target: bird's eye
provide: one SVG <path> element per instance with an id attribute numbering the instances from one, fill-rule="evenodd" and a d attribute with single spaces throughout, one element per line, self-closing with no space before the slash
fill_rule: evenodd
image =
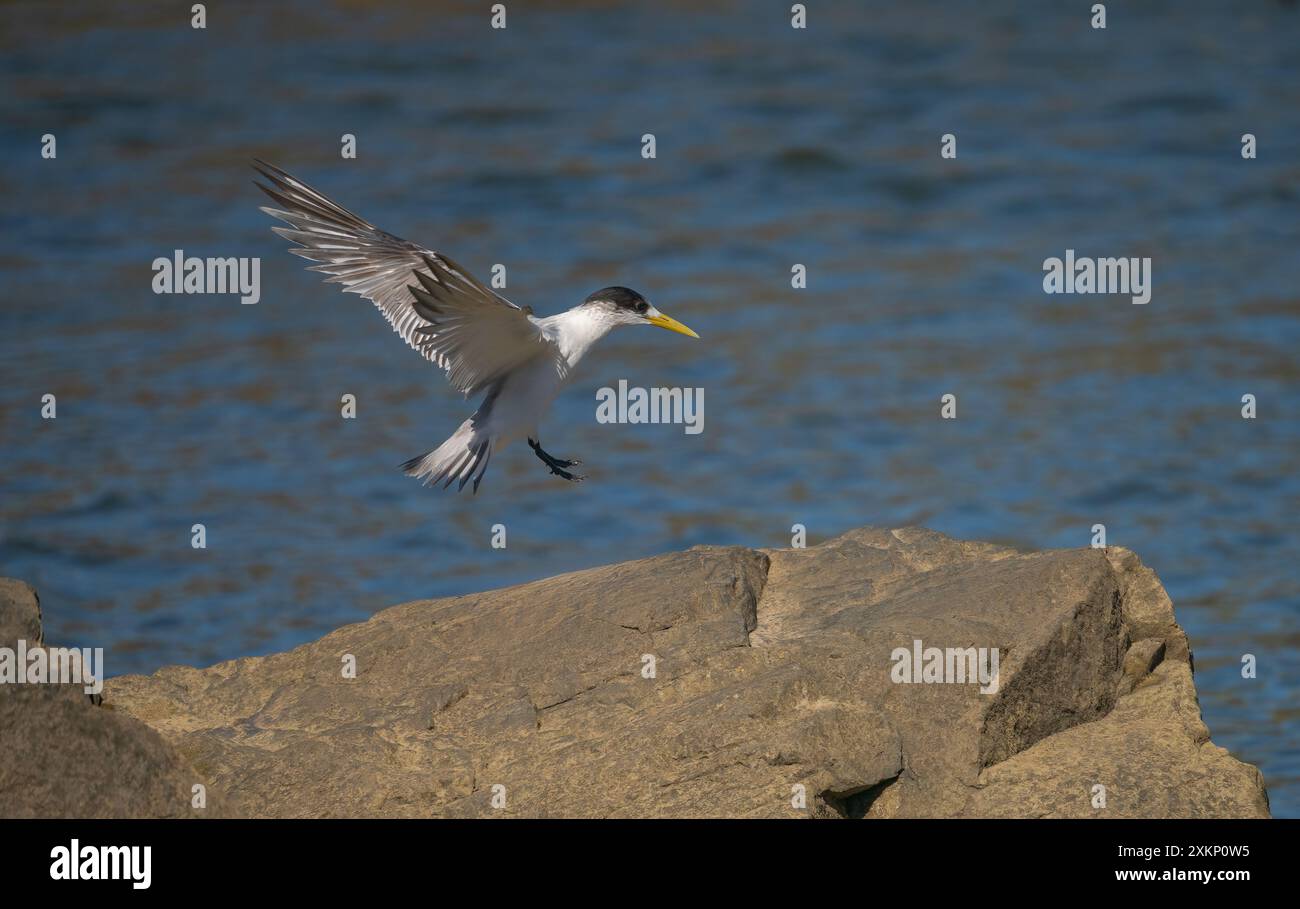
<path id="1" fill-rule="evenodd" d="M 640 314 L 645 314 L 648 310 L 648 305 L 645 301 L 641 301 L 636 304 L 636 311 Z"/>

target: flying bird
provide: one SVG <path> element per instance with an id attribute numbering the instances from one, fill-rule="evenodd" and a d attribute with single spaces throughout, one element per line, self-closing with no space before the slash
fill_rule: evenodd
<path id="1" fill-rule="evenodd" d="M 260 210 L 290 226 L 272 228 L 275 233 L 297 244 L 289 251 L 316 263 L 307 269 L 329 275 L 326 281 L 372 301 L 404 341 L 445 372 L 449 383 L 466 396 L 485 394 L 479 408 L 440 446 L 401 465 L 404 472 L 429 484 L 458 482 L 458 491 L 471 481 L 476 494 L 493 452 L 522 437 L 551 473 L 574 483 L 584 478 L 569 471 L 581 461 L 553 457 L 541 447 L 537 426 L 580 360 L 609 331 L 623 325 L 653 325 L 698 339 L 696 332 L 660 312 L 636 291 L 616 285 L 591 293 L 584 302 L 558 315 L 540 318 L 497 294 L 444 254 L 417 245 L 379 229 L 277 167 L 254 158 L 254 167 L 270 185 L 254 181 L 279 207 L 262 206 Z"/>

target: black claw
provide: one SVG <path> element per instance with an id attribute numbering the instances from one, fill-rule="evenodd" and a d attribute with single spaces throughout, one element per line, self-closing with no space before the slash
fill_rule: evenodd
<path id="1" fill-rule="evenodd" d="M 577 466 L 583 462 L 579 459 L 557 459 L 546 452 L 541 447 L 539 441 L 529 438 L 528 443 L 538 457 L 550 469 L 551 473 L 558 475 L 569 481 L 578 482 L 585 478 L 568 472 L 565 468 Z"/>

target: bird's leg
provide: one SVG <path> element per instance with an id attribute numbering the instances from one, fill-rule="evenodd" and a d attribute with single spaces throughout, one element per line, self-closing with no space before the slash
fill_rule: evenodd
<path id="1" fill-rule="evenodd" d="M 558 475 L 567 480 L 577 482 L 585 478 L 571 473 L 564 469 L 582 464 L 578 459 L 567 460 L 555 458 L 542 449 L 538 440 L 529 438 L 528 443 L 539 459 L 550 468 L 551 473 Z"/>

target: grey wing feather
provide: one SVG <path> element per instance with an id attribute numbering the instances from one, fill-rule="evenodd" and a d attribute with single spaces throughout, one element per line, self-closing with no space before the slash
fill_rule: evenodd
<path id="1" fill-rule="evenodd" d="M 544 336 L 526 311 L 492 291 L 451 259 L 381 230 L 275 166 L 255 159 L 255 168 L 270 184 L 255 183 L 281 208 L 261 207 L 263 211 L 291 226 L 273 228 L 274 232 L 298 245 L 289 251 L 317 263 L 308 269 L 330 275 L 326 280 L 372 301 L 407 344 L 446 371 L 452 385 L 466 394 L 477 392 L 531 357 L 554 350 L 554 345 Z M 416 291 L 427 294 L 430 302 L 421 305 Z"/>
<path id="2" fill-rule="evenodd" d="M 445 257 L 440 261 L 425 255 L 425 268 L 413 271 L 417 282 L 409 287 L 413 308 L 426 324 L 413 330 L 419 349 L 432 360 L 441 364 L 455 387 L 485 387 L 526 361 L 544 351 L 555 356 L 557 368 L 564 365 L 554 344 L 543 336 L 533 320 L 519 310 L 483 306 L 480 295 L 465 283 L 474 281 Z"/>

